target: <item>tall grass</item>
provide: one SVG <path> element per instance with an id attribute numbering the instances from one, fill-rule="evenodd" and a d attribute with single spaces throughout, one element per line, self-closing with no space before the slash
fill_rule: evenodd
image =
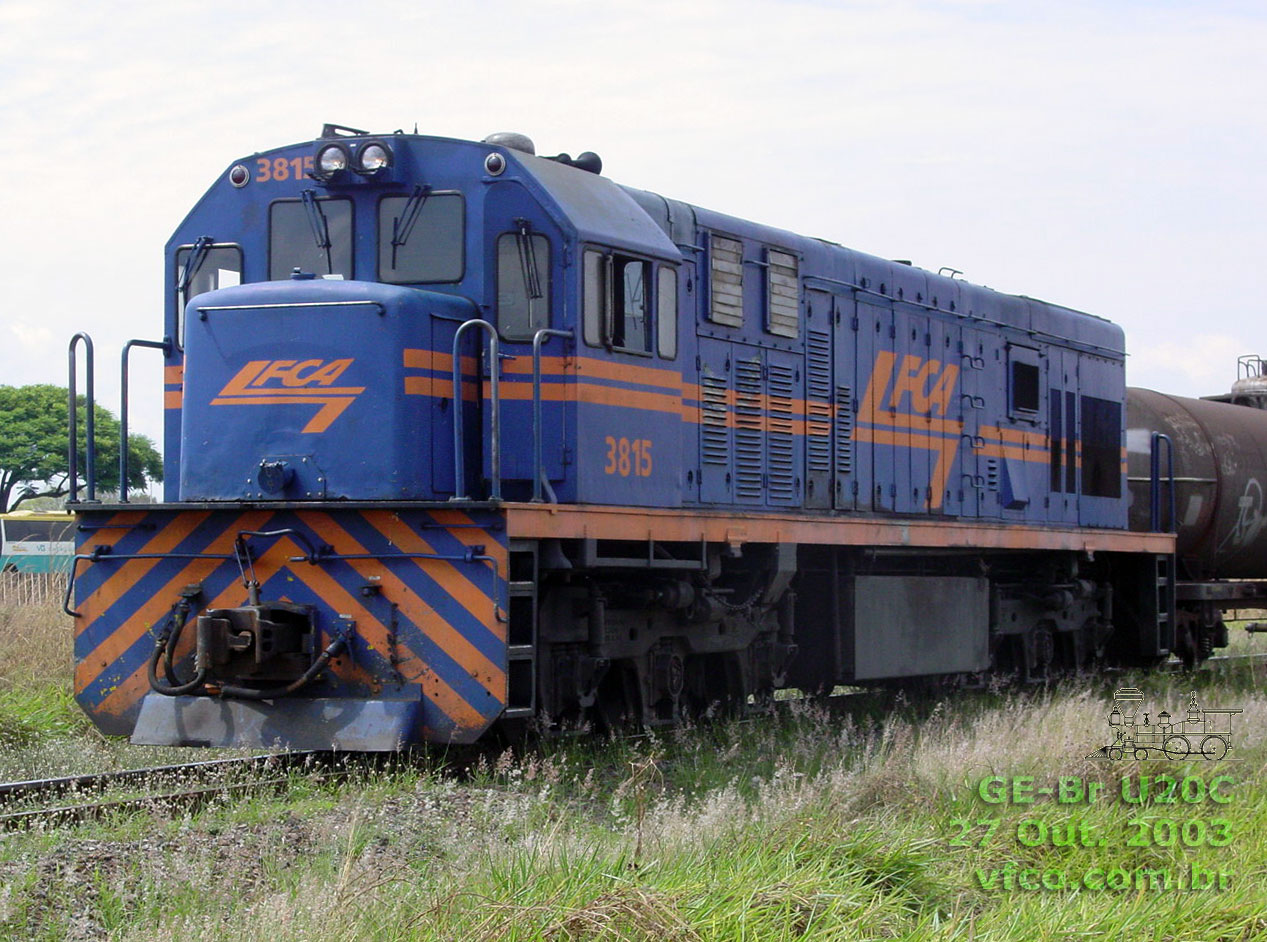
<path id="1" fill-rule="evenodd" d="M 20 608 L 45 609 L 55 603 L 59 609 L 65 593 L 68 576 L 63 573 L 37 573 L 5 572 L 0 574 L 0 606 L 7 608 Z"/>
<path id="2" fill-rule="evenodd" d="M 156 809 L 69 828 L 10 834 L 0 844 L 0 937 L 47 939 L 462 940 L 1070 939 L 1267 940 L 1267 704 L 1261 666 L 1190 674 L 1115 674 L 1036 687 L 853 696 L 784 702 L 778 715 L 605 740 L 558 740 L 462 755 L 464 775 L 439 774 L 440 752 L 409 766 L 333 784 L 295 775 L 286 794 L 224 800 L 192 815 Z M 1239 708 L 1234 752 L 1223 762 L 1110 762 L 1085 758 L 1103 744 L 1113 689 L 1141 687 L 1152 709 L 1179 712 L 1194 688 L 1203 706 Z M 70 623 L 52 598 L 41 606 L 0 606 L 0 716 L 11 716 L 19 695 L 62 716 L 49 690 L 69 691 Z M 1232 877 L 1224 889 L 1029 889 L 1003 883 L 1007 867 L 1043 873 L 1158 869 L 1187 874 L 1195 866 Z M 10 754 L 148 763 L 151 754 L 101 740 L 84 725 L 55 729 L 47 717 L 24 728 L 42 733 L 0 750 L 0 774 Z M 1235 778 L 1230 804 L 1123 803 L 1121 779 L 1161 775 L 1210 779 L 1219 773 Z M 1032 777 L 1037 788 L 1069 778 L 1102 786 L 1102 800 L 1077 804 L 985 802 L 977 786 L 991 776 Z M 1131 821 L 1210 820 L 1225 819 L 1231 839 L 1224 845 L 1126 844 Z M 1081 824 L 1112 842 L 1075 847 L 1017 839 L 1026 821 L 1052 828 Z M 1241 647 L 1267 640 L 1239 637 Z"/>

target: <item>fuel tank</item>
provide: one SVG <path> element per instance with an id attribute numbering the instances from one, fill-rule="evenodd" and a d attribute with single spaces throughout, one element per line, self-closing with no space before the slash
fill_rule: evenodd
<path id="1" fill-rule="evenodd" d="M 1247 406 L 1178 397 L 1133 387 L 1127 390 L 1127 439 L 1131 530 L 1150 530 L 1150 454 L 1152 433 L 1161 432 L 1173 442 L 1177 552 L 1191 577 L 1267 578 L 1267 534 L 1263 487 L 1267 486 L 1267 411 Z M 1163 483 L 1161 491 L 1161 529 L 1167 528 L 1169 500 Z M 1164 482 L 1167 472 L 1163 442 L 1159 474 Z"/>

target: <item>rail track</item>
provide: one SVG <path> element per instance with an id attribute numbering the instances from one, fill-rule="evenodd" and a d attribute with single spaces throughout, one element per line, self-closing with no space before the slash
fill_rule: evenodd
<path id="1" fill-rule="evenodd" d="M 345 777 L 356 767 L 363 767 L 367 761 L 377 767 L 396 760 L 389 754 L 366 755 L 310 751 L 265 754 L 75 776 L 0 783 L 0 831 L 40 825 L 59 826 L 100 818 L 108 813 L 160 808 L 193 811 L 215 799 L 227 796 L 280 790 L 290 782 L 290 773 L 305 768 L 319 781 Z M 1195 668 L 1198 672 L 1267 665 L 1267 652 L 1210 656 Z M 442 763 L 451 773 L 462 774 L 471 767 L 470 756 L 454 757 Z M 855 697 L 870 695 L 862 691 L 830 697 L 833 709 L 839 709 Z M 1177 660 L 1161 666 L 1162 671 L 1178 673 L 1190 670 Z M 778 701 L 776 708 L 791 709 L 791 702 Z"/>
<path id="2" fill-rule="evenodd" d="M 1244 665 L 1248 665 L 1252 668 L 1260 664 L 1267 664 L 1267 653 L 1248 653 L 1246 654 L 1220 655 L 1210 656 L 1202 661 L 1193 669 L 1198 671 L 1226 669 Z M 1177 661 L 1164 664 L 1162 669 L 1169 672 L 1182 672 L 1188 669 L 1182 663 Z"/>
<path id="3" fill-rule="evenodd" d="M 280 789 L 289 782 L 288 773 L 307 764 L 315 775 L 323 779 L 347 775 L 346 761 L 332 753 L 294 752 L 205 761 L 156 767 L 0 784 L 0 831 L 40 824 L 58 826 L 101 817 L 107 813 L 159 807 L 194 810 L 219 797 Z"/>

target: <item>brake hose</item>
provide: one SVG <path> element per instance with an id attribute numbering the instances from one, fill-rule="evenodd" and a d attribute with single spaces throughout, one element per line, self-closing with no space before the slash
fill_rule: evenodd
<path id="1" fill-rule="evenodd" d="M 167 696 L 178 696 L 194 692 L 204 685 L 208 672 L 207 659 L 202 651 L 195 658 L 195 675 L 190 681 L 180 684 L 176 676 L 173 663 L 173 654 L 191 614 L 191 605 L 187 599 L 183 599 L 172 611 L 171 628 L 160 636 L 148 664 L 147 673 L 150 686 L 155 692 Z M 163 663 L 167 683 L 158 680 L 157 672 L 160 659 Z"/>
<path id="2" fill-rule="evenodd" d="M 295 693 L 313 681 L 331 659 L 346 647 L 347 640 L 344 634 L 333 639 L 327 647 L 302 676 L 284 687 L 262 688 L 253 688 L 230 685 L 221 685 L 220 692 L 221 697 L 233 697 L 254 700 L 262 700 L 286 697 Z"/>

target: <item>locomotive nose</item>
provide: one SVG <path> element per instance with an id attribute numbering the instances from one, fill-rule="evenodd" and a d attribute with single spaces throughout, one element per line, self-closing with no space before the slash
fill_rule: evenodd
<path id="1" fill-rule="evenodd" d="M 181 493 L 186 500 L 443 499 L 434 471 L 452 463 L 449 399 L 452 329 L 444 330 L 470 312 L 466 300 L 397 286 L 351 281 L 293 280 L 242 285 L 203 294 L 191 302 L 186 338 L 180 481 Z"/>

